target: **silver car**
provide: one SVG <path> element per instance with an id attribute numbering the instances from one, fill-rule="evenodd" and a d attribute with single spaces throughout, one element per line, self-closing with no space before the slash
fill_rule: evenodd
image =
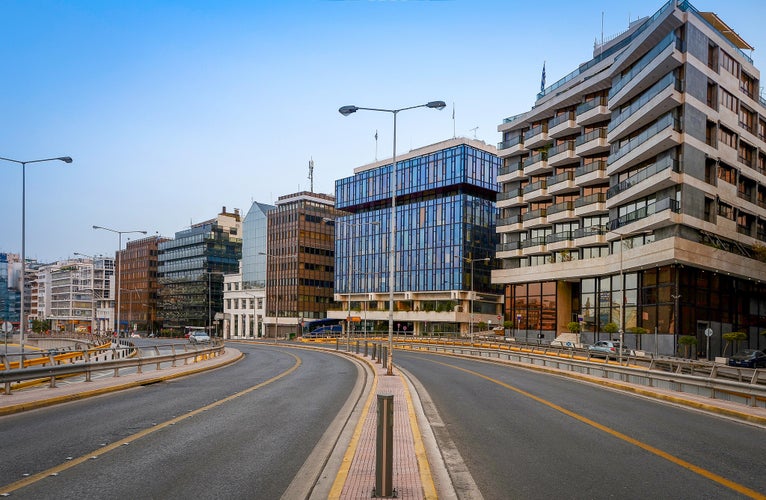
<path id="1" fill-rule="evenodd" d="M 606 358 L 619 359 L 620 341 L 616 340 L 604 340 L 602 341 L 598 341 L 594 344 L 588 346 L 588 351 L 591 356 L 597 356 Z M 630 349 L 622 347 L 622 356 L 626 357 L 630 355 Z"/>
<path id="2" fill-rule="evenodd" d="M 209 335 L 202 331 L 193 331 L 189 336 L 189 342 L 193 344 L 209 343 L 211 339 Z"/>

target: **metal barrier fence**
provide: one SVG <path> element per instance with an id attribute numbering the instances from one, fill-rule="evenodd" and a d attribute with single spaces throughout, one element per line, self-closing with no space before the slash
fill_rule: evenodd
<path id="1" fill-rule="evenodd" d="M 63 353 L 58 350 L 51 350 L 44 356 L 37 357 L 35 363 L 30 359 L 25 361 L 25 368 L 13 368 L 8 356 L 2 356 L 3 363 L 0 372 L 0 384 L 4 385 L 4 394 L 11 394 L 11 383 L 35 380 L 49 380 L 50 387 L 55 387 L 57 378 L 74 375 L 85 375 L 86 381 L 90 381 L 94 372 L 113 371 L 115 377 L 119 376 L 119 370 L 127 368 L 136 368 L 139 374 L 144 366 L 156 365 L 156 369 L 160 370 L 164 362 L 174 368 L 178 362 L 183 361 L 185 365 L 222 354 L 225 348 L 222 341 L 218 340 L 204 345 L 180 343 L 139 347 L 130 345 L 122 345 L 105 348 L 92 348 L 79 351 L 68 351 Z M 62 360 L 62 356 L 68 356 L 67 361 Z"/>

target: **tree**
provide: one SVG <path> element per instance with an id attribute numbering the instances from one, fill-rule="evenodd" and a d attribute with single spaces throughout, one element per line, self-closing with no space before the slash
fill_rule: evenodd
<path id="1" fill-rule="evenodd" d="M 603 332 L 611 334 L 616 333 L 620 330 L 617 324 L 613 322 L 610 322 L 603 325 Z"/>
<path id="2" fill-rule="evenodd" d="M 579 333 L 580 331 L 580 323 L 575 321 L 570 321 L 572 322 L 567 323 L 567 328 L 569 332 L 574 333 Z"/>
<path id="3" fill-rule="evenodd" d="M 630 332 L 636 335 L 636 347 L 637 349 L 641 349 L 641 336 L 649 332 L 648 331 L 648 330 L 642 327 L 634 327 L 630 329 Z"/>
<path id="4" fill-rule="evenodd" d="M 684 357 L 689 358 L 689 347 L 698 343 L 696 336 L 688 335 L 683 335 L 679 337 L 679 344 L 685 346 Z"/>
<path id="5" fill-rule="evenodd" d="M 725 347 L 724 345 L 723 355 L 726 356 L 726 352 L 728 347 L 732 342 L 736 342 L 737 350 L 739 347 L 739 342 L 747 339 L 747 335 L 743 332 L 732 332 L 723 334 L 722 337 L 726 342 Z"/>

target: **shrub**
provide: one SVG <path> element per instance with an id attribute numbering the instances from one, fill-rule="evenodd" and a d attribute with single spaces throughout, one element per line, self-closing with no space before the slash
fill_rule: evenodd
<path id="1" fill-rule="evenodd" d="M 610 322 L 603 325 L 603 331 L 610 334 L 616 333 L 620 330 L 617 324 L 613 322 Z"/>
<path id="2" fill-rule="evenodd" d="M 580 331 L 580 323 L 575 321 L 572 321 L 566 324 L 569 332 L 575 333 L 579 333 Z"/>
<path id="3" fill-rule="evenodd" d="M 689 356 L 689 347 L 698 343 L 696 336 L 688 335 L 683 335 L 679 337 L 679 343 L 685 347 L 685 352 L 684 356 L 688 358 Z"/>

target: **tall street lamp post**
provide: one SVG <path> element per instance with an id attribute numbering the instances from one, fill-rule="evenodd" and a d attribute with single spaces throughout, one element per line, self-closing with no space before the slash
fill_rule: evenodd
<path id="1" fill-rule="evenodd" d="M 103 230 L 118 234 L 118 251 L 116 255 L 117 265 L 115 271 L 117 275 L 116 280 L 116 299 L 117 299 L 115 316 L 116 320 L 116 328 L 117 336 L 119 339 L 120 333 L 120 316 L 121 294 L 121 276 L 122 258 L 119 254 L 121 251 L 121 242 L 123 234 L 130 234 L 137 233 L 146 235 L 148 231 L 142 230 L 121 231 L 102 226 L 94 225 L 91 227 L 95 230 Z"/>
<path id="2" fill-rule="evenodd" d="M 32 163 L 36 163 L 52 161 L 62 161 L 66 163 L 72 163 L 72 157 L 57 157 L 33 160 L 23 161 L 2 157 L 0 157 L 0 160 L 6 161 L 22 165 L 22 231 L 21 254 L 21 265 L 20 296 L 20 323 L 19 327 L 21 351 L 21 358 L 20 367 L 24 367 L 24 339 L 26 326 L 25 307 L 25 271 L 26 267 L 25 244 L 26 237 L 25 220 L 25 177 L 26 165 Z"/>
<path id="3" fill-rule="evenodd" d="M 432 101 L 425 104 L 396 109 L 389 109 L 360 107 L 353 105 L 342 106 L 339 111 L 343 116 L 347 116 L 359 110 L 363 110 L 390 113 L 393 115 L 393 138 L 392 171 L 390 184 L 391 194 L 390 238 L 389 249 L 389 314 L 388 337 L 387 375 L 393 375 L 393 307 L 395 268 L 396 206 L 397 181 L 396 150 L 396 140 L 397 118 L 398 113 L 402 111 L 424 107 L 442 110 L 447 106 L 444 101 Z"/>
<path id="4" fill-rule="evenodd" d="M 275 274 L 277 284 L 276 288 L 275 315 L 275 322 L 274 341 L 275 345 L 277 343 L 277 339 L 279 323 L 279 289 L 280 291 L 279 282 L 279 274 L 280 276 L 278 265 L 277 267 L 277 271 Z M 271 254 L 269 253 L 259 252 L 259 255 L 267 256 L 267 258 L 282 259 L 289 259 L 295 258 L 298 256 L 294 255 L 280 256 Z"/>

